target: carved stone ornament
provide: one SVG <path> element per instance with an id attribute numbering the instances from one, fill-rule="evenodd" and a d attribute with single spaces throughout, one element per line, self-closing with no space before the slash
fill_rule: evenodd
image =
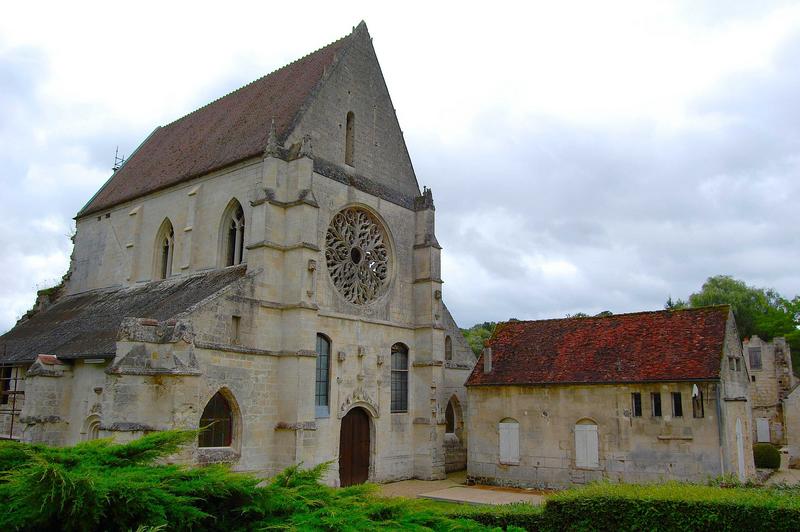
<path id="1" fill-rule="evenodd" d="M 348 208 L 336 214 L 331 222 L 326 235 L 326 261 L 330 276 L 337 289 L 349 302 L 359 305 L 369 303 L 379 297 L 388 282 L 389 274 L 389 252 L 386 235 L 379 222 L 367 211 L 357 208 Z"/>
<path id="2" fill-rule="evenodd" d="M 373 417 L 379 417 L 380 413 L 377 403 L 360 385 L 350 394 L 346 398 L 342 403 L 336 416 L 341 419 L 353 406 L 361 406 L 367 409 Z"/>

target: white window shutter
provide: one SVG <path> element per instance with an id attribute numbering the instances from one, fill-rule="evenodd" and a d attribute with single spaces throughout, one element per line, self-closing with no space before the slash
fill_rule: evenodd
<path id="1" fill-rule="evenodd" d="M 577 467 L 599 467 L 599 462 L 598 434 L 596 425 L 575 425 L 575 462 Z"/>
<path id="2" fill-rule="evenodd" d="M 507 464 L 519 464 L 519 424 L 516 422 L 500 422 L 499 427 L 500 453 L 500 463 Z"/>
<path id="3" fill-rule="evenodd" d="M 756 418 L 757 438 L 758 442 L 770 442 L 770 435 L 769 418 Z"/>

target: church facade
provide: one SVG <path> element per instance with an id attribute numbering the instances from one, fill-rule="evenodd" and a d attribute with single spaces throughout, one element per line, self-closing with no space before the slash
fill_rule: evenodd
<path id="1" fill-rule="evenodd" d="M 1 384 L 0 437 L 62 445 L 103 436 L 125 441 L 159 429 L 208 427 L 182 458 L 192 463 L 230 462 L 237 469 L 271 475 L 290 465 L 334 461 L 327 482 L 336 485 L 410 478 L 435 479 L 466 465 L 465 382 L 476 360 L 443 301 L 433 195 L 419 186 L 366 26 L 362 22 L 351 34 L 154 131 L 77 215 L 71 268 L 58 288 L 40 292 L 36 307 L 0 339 Z"/>

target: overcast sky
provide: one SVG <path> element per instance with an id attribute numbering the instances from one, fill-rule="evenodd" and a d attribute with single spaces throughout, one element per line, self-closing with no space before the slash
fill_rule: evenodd
<path id="1" fill-rule="evenodd" d="M 304 2 L 296 4 L 168 2 L 129 2 L 123 10 L 108 2 L 15 3 L 4 5 L 0 25 L 0 331 L 6 330 L 33 304 L 36 289 L 55 284 L 68 266 L 72 217 L 110 175 L 115 146 L 128 155 L 151 130 L 350 32 L 362 18 L 367 22 L 421 183 L 433 189 L 437 210 L 437 236 L 443 247 L 444 299 L 462 327 L 486 320 L 560 317 L 573 312 L 659 310 L 668 296 L 685 297 L 712 275 L 729 273 L 753 285 L 773 287 L 788 297 L 800 293 L 800 230 L 796 206 L 800 191 L 800 6 L 795 2 L 685 1 L 473 3 L 405 2 L 384 10 L 378 2 Z"/>

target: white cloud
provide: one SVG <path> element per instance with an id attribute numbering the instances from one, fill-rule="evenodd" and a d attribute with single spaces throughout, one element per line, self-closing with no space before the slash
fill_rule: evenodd
<path id="1" fill-rule="evenodd" d="M 134 7 L 93 2 L 13 3 L 4 7 L 0 25 L 0 154 L 2 272 L 0 330 L 32 304 L 36 285 L 61 276 L 68 264 L 70 219 L 108 177 L 116 145 L 128 155 L 154 127 L 171 121 L 221 95 L 347 33 L 361 18 L 367 20 L 420 181 L 434 188 L 447 303 L 462 324 L 511 317 L 551 317 L 577 312 L 619 311 L 658 307 L 668 295 L 684 297 L 710 275 L 727 272 L 792 295 L 798 292 L 800 241 L 792 201 L 800 192 L 800 60 L 800 6 L 793 2 L 578 2 L 478 3 L 412 2 L 399 9 L 372 2 L 305 2 L 302 25 L 278 23 L 286 11 L 261 2 L 138 2 Z"/>

